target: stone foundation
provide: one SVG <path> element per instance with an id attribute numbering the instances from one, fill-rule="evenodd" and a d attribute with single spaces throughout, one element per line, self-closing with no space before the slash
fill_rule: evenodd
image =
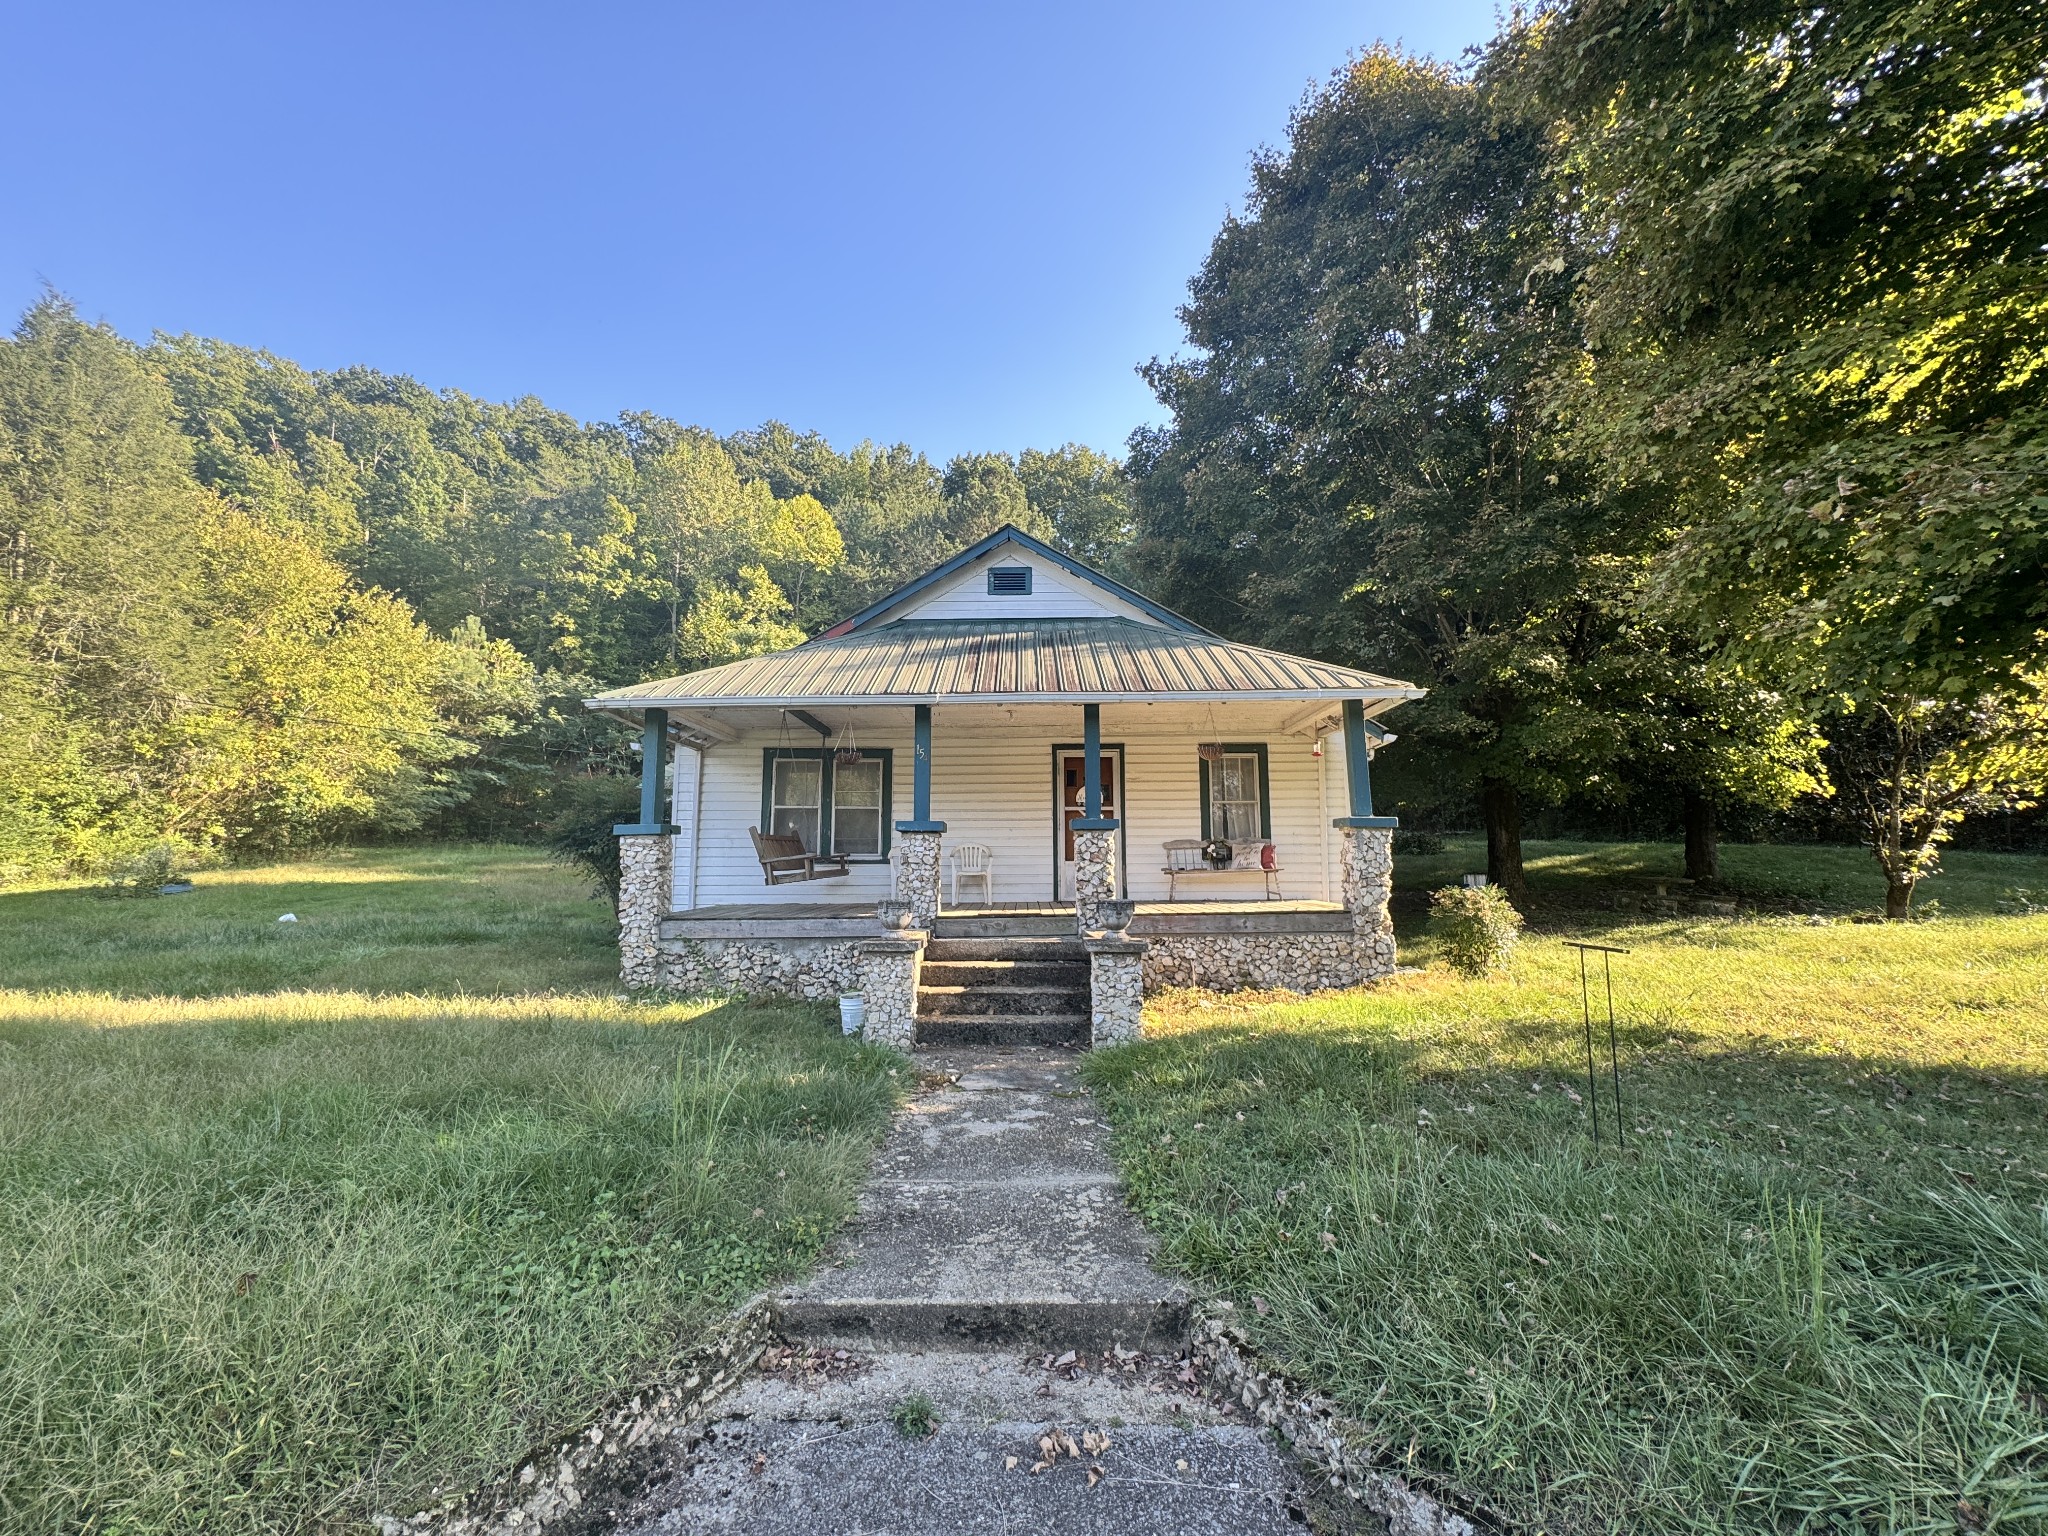
<path id="1" fill-rule="evenodd" d="M 1218 991 L 1278 989 L 1309 991 L 1351 987 L 1390 973 L 1393 967 L 1391 934 L 1383 948 L 1351 933 L 1308 933 L 1206 934 L 1152 934 L 1143 963 L 1144 989 L 1149 993 L 1168 987 L 1201 987 Z"/>
<path id="2" fill-rule="evenodd" d="M 621 984 L 629 988 L 649 987 L 662 981 L 663 958 L 659 927 L 671 904 L 673 838 L 667 835 L 627 835 L 619 838 L 621 877 L 618 910 L 620 933 Z"/>
<path id="3" fill-rule="evenodd" d="M 659 941 L 659 976 L 648 979 L 680 992 L 696 994 L 729 992 L 826 1000 L 864 988 L 860 941 L 793 938 L 713 939 L 666 938 Z"/>

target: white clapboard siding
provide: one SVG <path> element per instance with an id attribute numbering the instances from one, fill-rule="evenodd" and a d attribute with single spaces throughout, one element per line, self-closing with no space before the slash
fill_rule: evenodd
<path id="1" fill-rule="evenodd" d="M 1070 573 L 1057 564 L 1013 544 L 1005 544 L 955 574 L 918 593 L 876 621 L 962 619 L 1016 619 L 1078 617 L 1125 617 L 1148 623 L 1158 622 L 1135 605 L 1124 602 L 1106 589 Z M 987 590 L 987 572 L 992 566 L 1031 568 L 1033 590 L 1027 595 L 991 595 Z"/>
<path id="2" fill-rule="evenodd" d="M 1295 899 L 1334 899 L 1339 886 L 1331 816 L 1344 814 L 1341 739 L 1329 736 L 1321 759 L 1307 738 L 1219 728 L 1204 711 L 1162 707 L 1104 710 L 1103 742 L 1124 749 L 1123 864 L 1127 894 L 1141 900 L 1166 899 L 1164 842 L 1201 833 L 1197 742 L 1220 733 L 1232 741 L 1267 741 L 1273 836 L 1282 866 L 1281 893 Z M 1013 720 L 1002 709 L 965 707 L 937 711 L 933 732 L 932 812 L 947 825 L 944 846 L 978 842 L 993 850 L 993 899 L 999 902 L 1051 902 L 1055 894 L 1055 746 L 1079 747 L 1081 712 L 1077 705 L 1070 730 Z M 856 864 L 848 877 L 765 886 L 747 831 L 760 822 L 762 750 L 780 745 L 813 745 L 764 731 L 703 752 L 702 815 L 696 817 L 695 761 L 679 753 L 675 785 L 677 909 L 740 902 L 869 901 L 890 894 L 892 877 L 888 864 Z M 894 750 L 892 822 L 911 816 L 913 768 L 909 733 L 901 728 L 860 732 L 861 745 Z M 1263 875 L 1249 871 L 1185 882 L 1182 899 L 1257 899 L 1265 894 Z"/>
<path id="3" fill-rule="evenodd" d="M 732 742 L 715 744 L 703 750 L 702 818 L 693 825 L 678 812 L 679 834 L 674 897 L 677 910 L 739 902 L 805 903 L 874 900 L 890 896 L 893 880 L 888 861 L 854 863 L 845 877 L 783 883 L 772 887 L 765 884 L 748 829 L 760 826 L 764 750 L 779 747 L 817 748 L 821 739 L 806 731 L 786 735 L 771 731 L 744 735 Z M 908 819 L 911 796 L 911 741 L 907 731 L 861 730 L 861 747 L 892 750 L 893 805 L 884 808 L 886 822 Z M 693 842 L 697 885 L 692 902 L 684 845 Z"/>

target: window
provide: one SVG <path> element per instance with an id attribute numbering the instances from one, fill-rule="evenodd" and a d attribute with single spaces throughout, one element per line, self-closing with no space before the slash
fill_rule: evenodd
<path id="1" fill-rule="evenodd" d="M 883 762 L 877 757 L 864 755 L 861 763 L 835 763 L 833 775 L 833 852 L 853 857 L 879 857 L 884 850 L 882 826 L 885 814 Z"/>
<path id="2" fill-rule="evenodd" d="M 766 819 L 770 835 L 797 835 L 808 853 L 820 852 L 818 836 L 823 810 L 823 762 L 820 756 L 799 757 L 791 755 L 772 758 L 769 788 L 769 808 Z"/>
<path id="3" fill-rule="evenodd" d="M 991 595 L 1031 595 L 1033 570 L 1029 567 L 992 567 L 988 572 L 987 592 Z"/>
<path id="4" fill-rule="evenodd" d="M 773 835 L 796 835 L 807 852 L 829 851 L 857 859 L 883 860 L 889 852 L 893 763 L 890 749 L 865 749 L 858 763 L 839 763 L 831 751 L 818 748 L 776 748 L 763 750 L 762 827 Z"/>
<path id="5" fill-rule="evenodd" d="M 1266 745 L 1261 744 L 1225 744 L 1218 759 L 1200 759 L 1201 836 L 1234 841 L 1271 840 L 1271 820 Z"/>

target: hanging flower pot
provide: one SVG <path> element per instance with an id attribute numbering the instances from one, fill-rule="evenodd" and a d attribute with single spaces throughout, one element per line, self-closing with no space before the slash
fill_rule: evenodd
<path id="1" fill-rule="evenodd" d="M 864 756 L 859 747 L 850 722 L 841 731 L 835 745 L 834 760 L 838 766 L 851 766 L 864 762 Z"/>
<path id="2" fill-rule="evenodd" d="M 1200 759 L 1210 762 L 1220 761 L 1224 754 L 1223 744 L 1211 742 L 1198 744 L 1198 755 Z"/>

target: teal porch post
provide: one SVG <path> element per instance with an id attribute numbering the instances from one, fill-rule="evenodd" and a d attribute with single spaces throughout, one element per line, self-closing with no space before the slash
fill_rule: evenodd
<path id="1" fill-rule="evenodd" d="M 914 705 L 913 760 L 913 799 L 911 820 L 895 822 L 896 831 L 903 833 L 942 833 L 946 830 L 945 823 L 932 819 L 931 806 L 932 711 L 931 705 Z"/>
<path id="2" fill-rule="evenodd" d="M 1342 712 L 1349 797 L 1349 814 L 1334 819 L 1334 825 L 1340 828 L 1394 828 L 1399 824 L 1396 818 L 1375 816 L 1373 808 L 1370 775 L 1370 755 L 1362 700 L 1348 699 L 1342 702 Z"/>
<path id="3" fill-rule="evenodd" d="M 1104 819 L 1102 808 L 1100 705 L 1095 703 L 1084 704 L 1084 727 L 1083 734 L 1084 758 L 1083 816 L 1071 823 L 1076 831 L 1115 831 L 1119 824 L 1115 819 Z"/>
<path id="4" fill-rule="evenodd" d="M 638 823 L 614 824 L 614 834 L 621 836 L 652 836 L 673 835 L 678 829 L 667 820 L 667 809 L 663 796 L 664 777 L 667 755 L 667 710 L 659 708 L 649 708 L 644 711 L 642 746 L 640 811 Z"/>

